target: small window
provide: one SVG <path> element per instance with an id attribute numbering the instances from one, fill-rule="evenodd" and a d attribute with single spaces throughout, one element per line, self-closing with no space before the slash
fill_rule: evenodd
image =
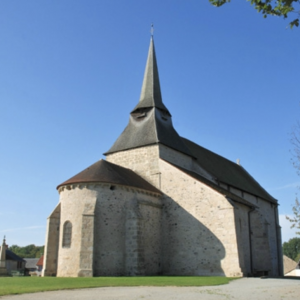
<path id="1" fill-rule="evenodd" d="M 63 229 L 63 238 L 62 247 L 66 248 L 70 248 L 71 246 L 72 230 L 72 223 L 70 221 L 66 221 L 64 224 Z"/>

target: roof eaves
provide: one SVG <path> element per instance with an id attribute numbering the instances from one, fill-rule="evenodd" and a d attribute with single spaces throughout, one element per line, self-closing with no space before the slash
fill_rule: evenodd
<path id="1" fill-rule="evenodd" d="M 267 199 L 259 195 L 257 195 L 246 190 L 244 190 L 239 187 L 232 185 L 228 185 L 228 183 L 224 182 L 218 180 L 219 183 L 222 183 L 239 190 L 244 193 L 246 193 L 255 197 L 259 198 L 268 202 L 270 202 L 275 205 L 279 205 L 278 200 L 274 198 L 271 196 L 269 197 L 272 197 Z"/>
<path id="2" fill-rule="evenodd" d="M 153 186 L 153 190 L 146 189 L 125 184 L 113 183 L 108 181 L 104 181 L 102 180 L 101 182 L 96 180 L 94 181 L 91 180 L 87 181 L 80 180 L 76 181 L 75 180 L 70 183 L 64 183 L 58 186 L 56 190 L 60 190 L 60 188 L 68 186 L 84 184 L 88 185 L 91 184 L 91 185 L 94 184 L 100 183 L 99 184 L 115 186 L 126 188 L 128 189 L 129 188 L 134 190 L 139 191 L 142 193 L 149 194 L 157 195 L 161 196 L 163 193 L 159 190 L 154 187 Z"/>
<path id="3" fill-rule="evenodd" d="M 20 261 L 25 262 L 25 260 L 10 250 L 6 249 L 6 256 L 7 260 Z"/>
<path id="4" fill-rule="evenodd" d="M 117 185 L 124 186 L 135 189 L 143 190 L 149 193 L 162 194 L 159 190 L 146 180 L 136 173 L 130 169 L 126 168 L 104 160 L 100 160 L 74 176 L 66 181 L 57 186 L 58 191 L 63 186 L 69 186 L 81 184 L 96 183 L 103 183 L 113 185 Z"/>

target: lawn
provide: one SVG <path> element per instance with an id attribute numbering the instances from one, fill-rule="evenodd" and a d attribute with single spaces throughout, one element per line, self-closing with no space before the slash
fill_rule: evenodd
<path id="1" fill-rule="evenodd" d="M 189 277 L 173 276 L 163 276 L 155 277 L 149 276 L 151 277 L 104 277 L 82 278 L 67 278 L 45 277 L 0 277 L 0 296 L 12 294 L 35 293 L 33 292 L 49 291 L 67 289 L 91 288 L 96 287 L 136 286 L 209 286 L 226 284 L 234 278 L 218 277 L 203 277 L 193 276 Z"/>

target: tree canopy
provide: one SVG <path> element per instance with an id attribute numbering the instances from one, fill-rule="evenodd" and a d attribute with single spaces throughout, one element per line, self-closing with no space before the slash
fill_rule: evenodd
<path id="1" fill-rule="evenodd" d="M 283 243 L 283 248 L 282 246 L 283 254 L 292 259 L 296 261 L 299 261 L 300 257 L 300 238 L 296 237 L 291 239 L 287 242 Z"/>
<path id="2" fill-rule="evenodd" d="M 291 28 L 295 26 L 298 27 L 299 25 L 300 8 L 299 3 L 300 5 L 300 0 L 248 0 L 254 8 L 260 13 L 262 13 L 264 18 L 265 18 L 269 15 L 283 17 L 285 20 L 289 16 L 295 15 L 295 19 L 289 23 Z M 218 7 L 223 5 L 226 3 L 230 2 L 230 0 L 209 0 L 213 5 Z"/>
<path id="3" fill-rule="evenodd" d="M 8 248 L 10 250 L 16 254 L 17 255 L 23 258 L 40 258 L 44 251 L 44 246 L 36 246 L 33 244 L 23 247 L 21 247 L 17 245 L 13 245 Z"/>

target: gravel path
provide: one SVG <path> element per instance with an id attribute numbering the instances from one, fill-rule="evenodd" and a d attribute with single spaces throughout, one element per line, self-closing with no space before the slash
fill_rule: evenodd
<path id="1" fill-rule="evenodd" d="M 81 299 L 96 300 L 159 300 L 175 300 L 179 299 L 190 300 L 225 300 L 229 299 L 246 300 L 300 300 L 300 280 L 292 279 L 271 279 L 249 278 L 244 278 L 233 281 L 226 285 L 211 287 L 119 287 L 99 288 L 45 292 L 40 293 L 6 296 L 0 297 L 1 300 L 52 300 L 77 300 Z"/>

